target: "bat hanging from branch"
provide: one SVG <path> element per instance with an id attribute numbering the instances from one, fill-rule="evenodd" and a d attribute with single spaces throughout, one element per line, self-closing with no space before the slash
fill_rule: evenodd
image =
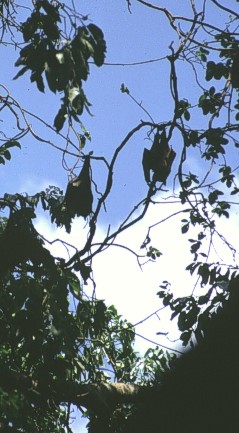
<path id="1" fill-rule="evenodd" d="M 155 135 L 153 143 L 151 149 L 149 150 L 145 148 L 143 154 L 142 164 L 143 166 L 145 180 L 149 184 L 157 181 L 165 183 L 170 173 L 173 162 L 176 156 L 176 152 L 169 146 L 168 141 L 166 134 L 166 130 L 164 129 L 160 134 L 158 130 Z M 151 179 L 151 171 L 154 173 Z"/>
<path id="2" fill-rule="evenodd" d="M 66 191 L 65 196 L 65 205 L 69 213 L 86 218 L 92 211 L 93 196 L 91 188 L 91 176 L 90 157 L 91 153 L 85 157 L 84 164 L 78 176 L 69 181 Z"/>
<path id="3" fill-rule="evenodd" d="M 238 89 L 239 87 L 239 52 L 237 49 L 233 56 L 233 60 L 231 70 L 231 82 L 232 88 L 234 88 Z"/>

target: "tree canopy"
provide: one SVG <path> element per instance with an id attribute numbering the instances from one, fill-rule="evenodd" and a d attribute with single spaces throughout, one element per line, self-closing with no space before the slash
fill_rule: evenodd
<path id="1" fill-rule="evenodd" d="M 170 230 L 169 222 L 178 226 L 178 236 L 169 248 L 182 254 L 180 241 L 185 239 L 190 258 L 185 270 L 192 278 L 191 294 L 180 297 L 167 275 L 159 282 L 158 305 L 168 309 L 178 326 L 180 343 L 184 346 L 200 344 L 214 315 L 227 304 L 231 280 L 237 279 L 238 265 L 237 236 L 239 148 L 239 62 L 238 1 L 197 0 L 181 1 L 180 5 L 165 1 L 121 0 L 116 7 L 123 11 L 124 19 L 109 26 L 110 16 L 96 23 L 100 8 L 112 11 L 112 6 L 103 0 L 94 4 L 95 10 L 84 2 L 48 0 L 24 1 L 3 0 L 0 5 L 0 47 L 3 61 L 0 88 L 1 133 L 0 138 L 1 189 L 0 194 L 0 431 L 12 433 L 44 432 L 55 433 L 76 431 L 71 422 L 80 410 L 89 420 L 89 432 L 127 432 L 127 424 L 143 401 L 144 411 L 153 411 L 149 404 L 145 406 L 149 390 L 154 391 L 175 361 L 175 354 L 158 345 L 141 356 L 133 349 L 137 329 L 117 312 L 117 307 L 97 297 L 97 279 L 94 275 L 94 260 L 108 250 L 119 249 L 133 255 L 142 269 L 149 261 L 160 265 L 164 252 L 153 234 L 158 230 Z M 148 214 L 153 214 L 146 229 L 141 229 L 138 249 L 122 241 L 122 234 L 145 221 Z M 19 191 L 18 184 L 29 168 L 30 177 L 37 171 L 42 181 L 38 191 Z M 55 239 L 49 239 L 39 223 L 44 218 L 57 234 Z M 124 70 L 120 87 L 116 89 L 114 70 Z M 200 349 L 187 359 L 204 358 L 205 349 Z M 59 184 L 46 184 L 47 180 L 58 176 Z M 235 324 L 234 320 L 224 335 L 227 339 Z M 169 261 L 168 266 L 173 276 L 174 264 Z M 105 109 L 105 103 L 111 107 L 110 116 Z M 98 122 L 92 139 L 93 122 Z M 107 261 L 102 272 L 108 274 Z M 141 18 L 139 31 L 135 24 Z M 112 99 L 107 102 L 109 88 Z M 4 55 L 8 59 L 5 71 Z"/>

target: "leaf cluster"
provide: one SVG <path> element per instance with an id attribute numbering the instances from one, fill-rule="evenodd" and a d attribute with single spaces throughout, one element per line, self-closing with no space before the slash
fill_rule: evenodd
<path id="1" fill-rule="evenodd" d="M 132 345 L 134 340 L 134 330 L 131 324 L 120 317 L 113 306 L 107 307 L 103 300 L 91 299 L 84 295 L 80 282 L 76 274 L 66 267 L 64 261 L 55 259 L 45 247 L 33 225 L 34 213 L 31 207 L 25 203 L 21 209 L 12 209 L 10 217 L 0 221 L 0 247 L 4 255 L 0 262 L 0 302 L 1 306 L 0 317 L 0 339 L 1 343 L 0 358 L 0 368 L 7 373 L 0 375 L 0 400 L 1 410 L 0 421 L 2 425 L 7 427 L 10 423 L 16 429 L 27 431 L 36 427 L 46 432 L 61 432 L 68 423 L 68 410 L 65 404 L 65 381 L 72 381 L 78 383 L 104 381 L 110 377 L 104 370 L 111 368 L 111 372 L 118 380 L 129 381 L 131 367 L 136 358 Z M 15 372 L 25 378 L 29 377 L 29 384 L 25 386 L 26 379 L 21 380 L 16 392 L 16 383 L 12 386 L 9 377 L 13 377 Z"/>
<path id="2" fill-rule="evenodd" d="M 216 93 L 216 89 L 213 85 L 209 90 L 204 92 L 200 97 L 199 99 L 198 106 L 202 109 L 203 115 L 211 114 L 216 113 L 218 109 L 222 106 L 222 94 L 219 92 Z"/>
<path id="3" fill-rule="evenodd" d="M 221 287 L 229 284 L 229 271 L 223 274 L 221 267 L 216 265 L 202 262 L 193 263 L 186 268 L 193 274 L 197 270 L 198 276 L 200 276 L 202 286 L 209 285 L 209 289 L 205 293 L 198 296 L 193 295 L 182 297 L 175 297 L 169 287 L 169 283 L 165 282 L 160 286 L 160 290 L 157 294 L 162 301 L 164 306 L 168 306 L 172 310 L 171 320 L 177 318 L 177 325 L 180 332 L 180 339 L 185 347 L 190 343 L 192 344 L 201 342 L 212 317 L 223 307 L 227 300 L 229 293 L 221 288 Z"/>
<path id="4" fill-rule="evenodd" d="M 78 121 L 78 117 L 83 113 L 84 108 L 89 112 L 90 104 L 82 88 L 82 80 L 86 81 L 89 73 L 89 59 L 91 58 L 95 65 L 99 67 L 103 65 L 106 51 L 106 45 L 103 33 L 100 28 L 93 24 L 86 25 L 78 27 L 73 38 L 65 41 L 61 30 L 59 26 L 61 19 L 59 9 L 59 4 L 53 5 L 47 0 L 38 0 L 35 5 L 35 8 L 30 17 L 22 25 L 22 32 L 24 40 L 26 44 L 20 51 L 20 56 L 15 64 L 17 66 L 23 66 L 14 78 L 16 79 L 24 74 L 28 71 L 31 71 L 30 80 L 36 83 L 39 90 L 44 93 L 45 87 L 43 76 L 45 76 L 49 89 L 53 92 L 64 92 L 62 99 L 62 105 L 55 118 L 54 125 L 57 131 L 61 130 L 66 119 Z"/>
<path id="5" fill-rule="evenodd" d="M 10 140 L 4 143 L 5 144 L 0 145 L 0 164 L 4 164 L 5 165 L 7 159 L 8 162 L 11 158 L 11 154 L 9 150 L 10 149 L 14 147 L 17 147 L 21 149 L 21 146 L 19 142 L 15 140 Z"/>

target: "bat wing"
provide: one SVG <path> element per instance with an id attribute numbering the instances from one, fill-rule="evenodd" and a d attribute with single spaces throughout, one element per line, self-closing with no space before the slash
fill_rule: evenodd
<path id="1" fill-rule="evenodd" d="M 144 174 L 145 180 L 149 185 L 150 182 L 150 177 L 151 159 L 151 152 L 149 150 L 145 148 L 143 154 L 142 162 Z"/>

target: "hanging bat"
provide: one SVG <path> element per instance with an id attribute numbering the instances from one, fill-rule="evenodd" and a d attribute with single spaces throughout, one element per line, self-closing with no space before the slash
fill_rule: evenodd
<path id="1" fill-rule="evenodd" d="M 234 54 L 231 70 L 231 82 L 232 88 L 239 88 L 239 51 L 238 51 Z"/>
<path id="2" fill-rule="evenodd" d="M 157 181 L 165 183 L 167 178 L 171 171 L 172 164 L 175 158 L 176 153 L 168 144 L 168 142 L 165 129 L 164 129 L 161 134 L 157 131 L 154 138 L 153 144 L 150 150 L 144 149 L 143 157 L 142 162 L 144 173 L 145 180 L 149 184 Z M 153 173 L 152 180 L 151 178 L 151 169 Z"/>
<path id="3" fill-rule="evenodd" d="M 86 218 L 92 211 L 93 196 L 91 188 L 91 177 L 90 158 L 90 154 L 85 157 L 85 160 L 83 166 L 78 176 L 68 182 L 64 202 L 69 213 Z"/>

